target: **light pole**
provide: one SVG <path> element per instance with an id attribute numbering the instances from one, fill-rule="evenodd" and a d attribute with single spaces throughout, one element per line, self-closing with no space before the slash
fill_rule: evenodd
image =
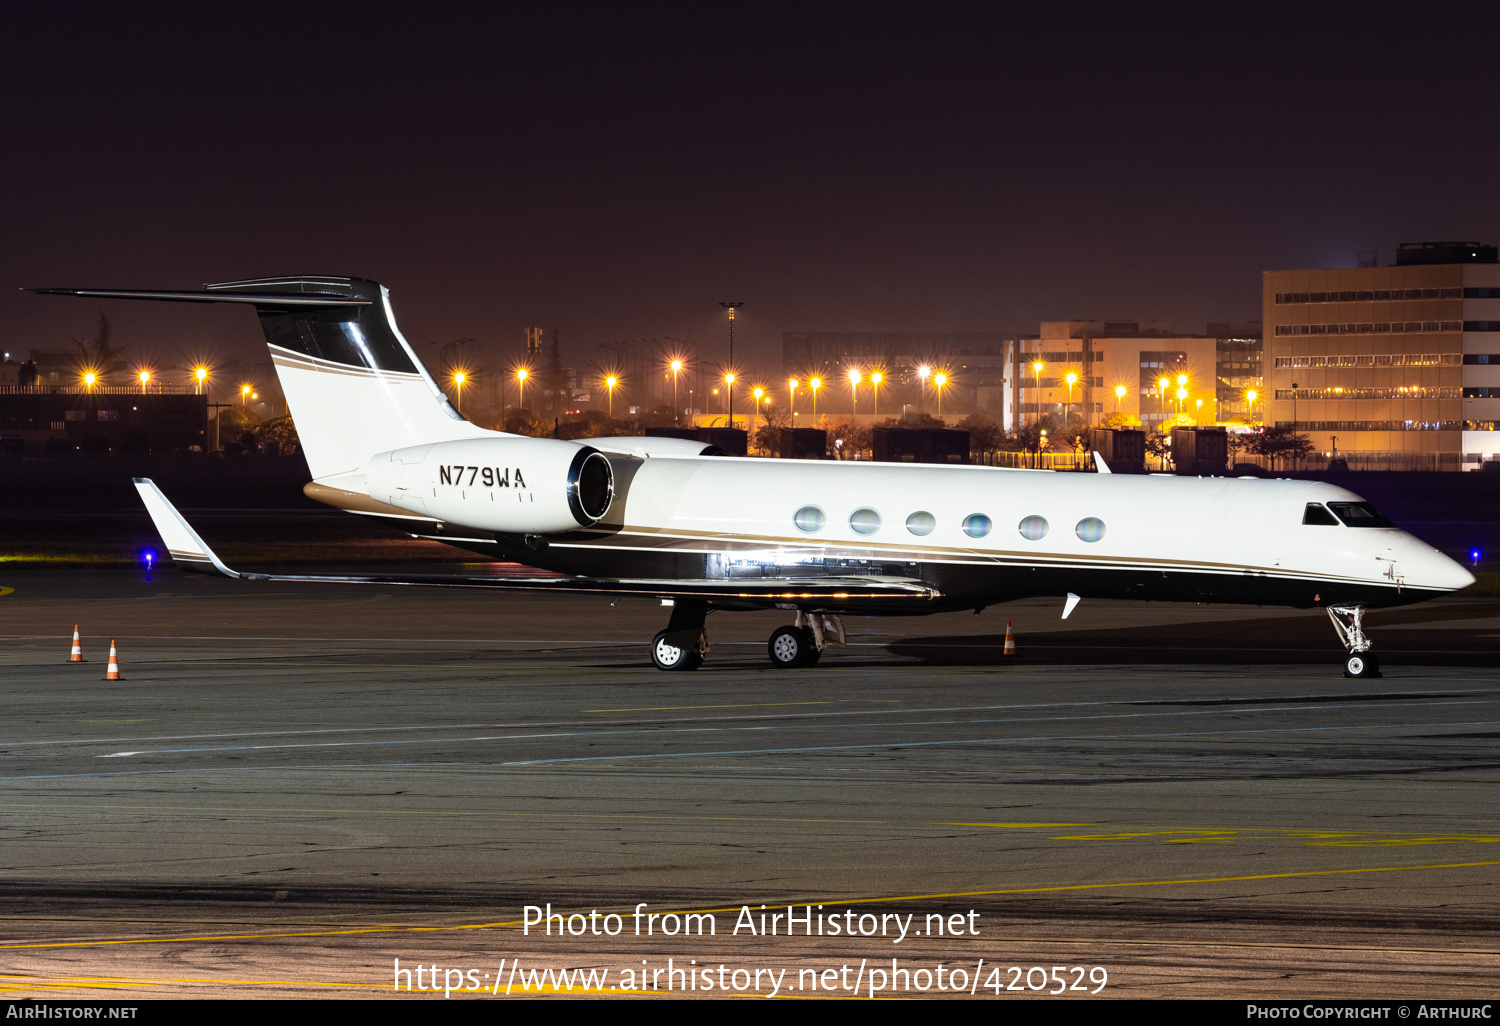
<path id="1" fill-rule="evenodd" d="M 1127 389 L 1125 385 L 1121 384 L 1116 386 L 1114 391 L 1117 401 L 1117 416 L 1121 411 L 1121 404 L 1124 397 L 1127 393 Z"/>
<path id="2" fill-rule="evenodd" d="M 200 366 L 194 370 L 194 376 L 197 386 L 197 394 L 204 394 L 205 383 L 208 373 L 206 368 Z"/>
<path id="3" fill-rule="evenodd" d="M 141 384 L 142 394 L 146 394 L 148 384 L 151 378 L 150 372 L 145 370 L 141 370 L 138 376 Z"/>
<path id="4" fill-rule="evenodd" d="M 467 375 L 463 371 L 458 371 L 453 374 L 453 379 L 456 388 L 457 402 L 457 412 L 461 413 L 462 391 L 464 385 L 467 379 Z"/>
<path id="5" fill-rule="evenodd" d="M 518 409 L 524 409 L 524 390 L 526 381 L 529 376 L 529 371 L 523 367 L 517 369 L 516 374 L 519 390 Z"/>
<path id="6" fill-rule="evenodd" d="M 680 359 L 673 359 L 670 364 L 673 378 L 673 393 L 674 423 L 679 423 L 678 376 L 683 367 L 683 361 Z"/>
<path id="7" fill-rule="evenodd" d="M 242 408 L 245 407 L 247 398 L 252 388 L 247 384 L 242 384 L 241 388 Z"/>
<path id="8" fill-rule="evenodd" d="M 731 429 L 734 425 L 733 410 L 733 387 L 735 380 L 735 374 L 731 372 L 724 374 L 725 388 L 728 407 L 729 425 Z"/>
<path id="9" fill-rule="evenodd" d="M 1169 378 L 1163 377 L 1158 380 L 1160 415 L 1160 419 L 1165 422 L 1165 403 L 1166 391 L 1170 383 Z"/>
<path id="10" fill-rule="evenodd" d="M 872 373 L 871 377 L 872 387 L 872 412 L 874 416 L 878 418 L 878 389 L 883 380 L 883 375 L 878 371 Z"/>
<path id="11" fill-rule="evenodd" d="M 800 383 L 797 378 L 791 378 L 788 380 L 789 388 L 789 418 L 791 421 L 791 426 L 795 427 L 795 395 Z"/>
<path id="12" fill-rule="evenodd" d="M 1042 408 L 1041 387 L 1040 383 L 1042 371 L 1045 365 L 1040 359 L 1032 363 L 1032 367 L 1036 383 L 1037 397 L 1036 401 L 1037 409 L 1037 423 L 1040 424 L 1042 416 Z"/>
<path id="13" fill-rule="evenodd" d="M 822 381 L 819 377 L 814 377 L 809 380 L 809 385 L 812 395 L 812 415 L 814 424 L 816 424 L 816 403 L 817 391 L 822 385 Z"/>
<path id="14" fill-rule="evenodd" d="M 1256 389 L 1249 389 L 1245 394 L 1247 402 L 1247 425 L 1253 425 L 1254 421 L 1253 414 L 1253 408 L 1258 395 Z"/>
<path id="15" fill-rule="evenodd" d="M 731 302 L 720 302 L 720 306 L 727 309 L 728 313 L 729 348 L 728 365 L 730 372 L 725 374 L 725 380 L 732 385 L 733 379 L 732 370 L 735 366 L 733 354 L 735 310 L 745 304 L 739 301 Z M 727 393 L 729 425 L 732 429 L 734 425 L 733 404 L 733 391 L 731 387 Z"/>
<path id="16" fill-rule="evenodd" d="M 755 401 L 755 412 L 760 414 L 760 402 L 764 394 L 764 389 L 758 386 L 753 389 L 753 394 Z M 752 419 L 749 426 L 749 430 L 753 433 L 754 420 Z"/>
<path id="17" fill-rule="evenodd" d="M 851 384 L 852 406 L 852 416 L 857 418 L 857 391 L 858 385 L 862 379 L 862 375 L 858 369 L 851 369 L 848 373 L 848 377 Z"/>
<path id="18" fill-rule="evenodd" d="M 1065 413 L 1065 426 L 1071 414 L 1071 395 L 1073 387 L 1078 382 L 1078 376 L 1075 372 L 1069 371 L 1065 377 L 1068 388 L 1068 407 Z"/>
<path id="19" fill-rule="evenodd" d="M 613 392 L 618 384 L 619 380 L 615 375 L 608 375 L 605 379 L 608 397 L 608 414 L 611 419 L 613 418 L 612 409 Z"/>
<path id="20" fill-rule="evenodd" d="M 931 373 L 931 367 L 924 365 L 918 368 L 919 386 L 919 412 L 925 414 L 925 391 L 927 380 Z"/>
<path id="21" fill-rule="evenodd" d="M 1179 374 L 1177 378 L 1178 391 L 1177 395 L 1178 401 L 1178 410 L 1179 416 L 1183 411 L 1183 403 L 1187 397 L 1188 393 L 1186 387 L 1189 380 L 1187 374 Z"/>
<path id="22" fill-rule="evenodd" d="M 948 376 L 944 373 L 940 372 L 935 374 L 933 379 L 937 394 L 938 404 L 938 417 L 941 418 L 942 414 L 942 391 L 944 387 L 948 382 Z"/>

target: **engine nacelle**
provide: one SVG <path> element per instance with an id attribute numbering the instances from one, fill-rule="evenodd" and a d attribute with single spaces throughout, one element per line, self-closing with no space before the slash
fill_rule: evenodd
<path id="1" fill-rule="evenodd" d="M 606 514 L 613 496 L 613 474 L 607 458 L 596 449 L 569 441 L 521 437 L 500 437 L 449 441 L 394 450 L 374 456 L 366 468 L 366 483 L 371 497 L 434 519 L 502 533 L 519 534 L 560 533 L 592 525 Z"/>

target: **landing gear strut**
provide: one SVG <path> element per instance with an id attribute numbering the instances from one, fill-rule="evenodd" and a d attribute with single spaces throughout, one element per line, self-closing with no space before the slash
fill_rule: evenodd
<path id="1" fill-rule="evenodd" d="M 653 663 L 659 670 L 670 671 L 696 670 L 703 664 L 704 656 L 710 651 L 706 631 L 707 602 L 679 599 L 674 604 L 668 627 L 657 634 L 653 640 L 651 652 Z"/>
<path id="2" fill-rule="evenodd" d="M 1359 605 L 1335 605 L 1327 607 L 1327 613 L 1341 641 L 1349 651 L 1344 663 L 1343 675 L 1348 678 L 1366 678 L 1381 677 L 1378 657 L 1371 652 L 1373 645 L 1362 629 L 1364 607 Z"/>
<path id="3" fill-rule="evenodd" d="M 779 668 L 792 668 L 809 667 L 817 663 L 826 644 L 846 644 L 841 617 L 824 614 L 809 614 L 799 610 L 795 625 L 781 627 L 774 632 L 768 642 L 768 651 L 772 664 Z"/>

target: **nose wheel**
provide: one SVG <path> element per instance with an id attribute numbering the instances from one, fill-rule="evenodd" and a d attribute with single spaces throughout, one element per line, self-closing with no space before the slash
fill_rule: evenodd
<path id="1" fill-rule="evenodd" d="M 1373 644 L 1364 633 L 1362 626 L 1364 607 L 1357 605 L 1337 605 L 1327 607 L 1326 611 L 1341 641 L 1349 651 L 1344 661 L 1343 676 L 1347 678 L 1375 678 L 1381 676 L 1378 657 L 1371 651 Z"/>

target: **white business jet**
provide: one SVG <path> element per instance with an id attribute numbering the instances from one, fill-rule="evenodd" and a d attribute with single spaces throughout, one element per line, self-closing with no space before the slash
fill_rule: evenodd
<path id="1" fill-rule="evenodd" d="M 1082 597 L 1324 607 L 1348 652 L 1343 671 L 1354 678 L 1379 674 L 1362 622 L 1365 608 L 1408 604 L 1462 589 L 1475 580 L 1462 566 L 1395 526 L 1354 493 L 1326 483 L 1245 478 L 1116 475 L 1049 472 L 978 467 L 729 458 L 695 441 L 621 436 L 565 442 L 480 429 L 455 411 L 396 326 L 387 289 L 368 279 L 309 276 L 211 283 L 198 292 L 43 288 L 36 292 L 100 298 L 249 304 L 259 316 L 312 476 L 304 492 L 318 501 L 459 547 L 565 575 L 549 577 L 337 576 L 237 572 L 224 565 L 149 479 L 135 483 L 175 562 L 183 568 L 241 580 L 328 581 L 656 596 L 673 605 L 670 620 L 651 645 L 652 660 L 663 670 L 696 670 L 709 650 L 705 618 L 712 611 L 782 608 L 795 620 L 773 632 L 767 649 L 776 667 L 809 666 L 844 635 L 841 615 L 915 615 L 971 609 L 1031 596 L 1065 596 L 1064 618 Z"/>

